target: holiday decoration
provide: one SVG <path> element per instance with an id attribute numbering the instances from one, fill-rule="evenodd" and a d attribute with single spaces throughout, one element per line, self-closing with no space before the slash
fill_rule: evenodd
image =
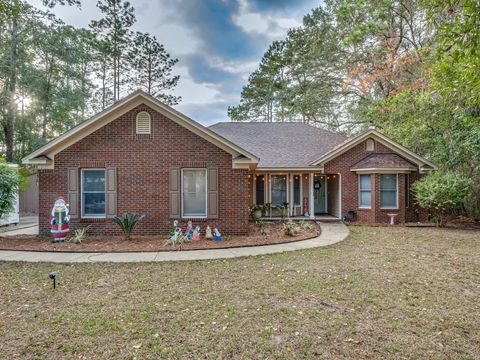
<path id="1" fill-rule="evenodd" d="M 183 243 L 185 239 L 183 235 L 182 236 L 182 232 L 181 228 L 177 227 L 174 232 L 173 235 L 172 234 L 167 242 L 167 243 L 173 246 L 179 244 Z"/>
<path id="2" fill-rule="evenodd" d="M 185 233 L 185 240 L 189 241 L 191 238 L 193 234 L 193 228 L 192 221 L 188 221 L 187 226 Z"/>
<path id="3" fill-rule="evenodd" d="M 214 228 L 214 240 L 217 241 L 222 241 L 221 235 L 217 228 Z"/>
<path id="4" fill-rule="evenodd" d="M 306 197 L 304 197 L 303 202 L 303 212 L 304 216 L 309 216 L 309 209 L 308 198 Z"/>
<path id="5" fill-rule="evenodd" d="M 70 219 L 68 207 L 63 198 L 58 198 L 55 202 L 51 212 L 49 219 L 51 226 L 51 232 L 53 236 L 52 242 L 63 242 L 66 238 L 69 231 L 69 223 Z"/>
<path id="6" fill-rule="evenodd" d="M 206 227 L 206 231 L 205 238 L 207 239 L 211 239 L 213 238 L 212 233 L 210 226 L 208 226 Z"/>
<path id="7" fill-rule="evenodd" d="M 201 226 L 197 225 L 194 230 L 192 235 L 192 239 L 193 241 L 197 241 L 200 240 L 200 227 Z"/>
<path id="8" fill-rule="evenodd" d="M 174 220 L 173 225 L 173 227 L 169 234 L 169 236 L 170 238 L 175 235 L 176 231 L 178 227 L 178 221 L 176 220 Z"/>

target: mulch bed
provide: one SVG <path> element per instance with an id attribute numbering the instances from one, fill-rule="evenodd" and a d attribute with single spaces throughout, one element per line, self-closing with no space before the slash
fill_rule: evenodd
<path id="1" fill-rule="evenodd" d="M 80 252 L 117 252 L 160 251 L 208 249 L 214 249 L 238 247 L 266 245 L 298 241 L 312 238 L 320 235 L 320 228 L 318 224 L 312 223 L 312 229 L 299 229 L 299 233 L 294 236 L 285 235 L 282 222 L 273 222 L 264 224 L 265 234 L 261 233 L 259 227 L 252 223 L 249 228 L 249 235 L 245 236 L 224 236 L 224 241 L 220 242 L 209 240 L 203 238 L 199 241 L 193 241 L 187 242 L 181 245 L 173 246 L 166 244 L 167 236 L 134 236 L 129 240 L 125 240 L 124 236 L 87 236 L 81 244 L 67 243 L 51 243 L 51 237 L 27 235 L 9 236 L 0 236 L 0 250 L 49 251 Z"/>

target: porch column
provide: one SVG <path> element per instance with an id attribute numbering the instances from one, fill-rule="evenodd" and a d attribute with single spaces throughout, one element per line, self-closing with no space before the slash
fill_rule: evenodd
<path id="1" fill-rule="evenodd" d="M 315 218 L 314 209 L 314 175 L 315 174 L 311 173 L 309 175 L 309 190 L 310 188 L 309 195 L 309 213 L 311 219 Z"/>

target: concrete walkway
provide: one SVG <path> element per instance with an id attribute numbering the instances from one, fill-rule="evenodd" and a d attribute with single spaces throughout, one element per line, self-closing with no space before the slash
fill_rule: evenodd
<path id="1" fill-rule="evenodd" d="M 49 252 L 13 251 L 0 251 L 0 261 L 52 262 L 59 263 L 77 263 L 100 262 L 143 262 L 166 261 L 182 261 L 233 258 L 237 257 L 262 255 L 278 253 L 289 251 L 300 250 L 332 245 L 343 240 L 348 236 L 349 232 L 348 228 L 342 223 L 325 222 L 321 224 L 321 235 L 313 239 L 305 240 L 291 243 L 227 249 L 216 249 L 162 252 L 113 253 L 71 253 Z"/>
<path id="2" fill-rule="evenodd" d="M 4 227 L 0 228 L 0 236 L 5 236 L 28 235 L 38 235 L 39 228 L 38 223 L 38 216 L 21 216 L 20 221 L 18 225 L 11 225 Z"/>

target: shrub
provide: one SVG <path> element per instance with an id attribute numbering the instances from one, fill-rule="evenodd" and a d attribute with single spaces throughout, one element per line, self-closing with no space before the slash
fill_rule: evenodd
<path id="1" fill-rule="evenodd" d="M 5 163 L 0 162 L 0 218 L 1 218 L 13 211 L 13 203 L 18 193 L 20 185 L 22 178 L 17 169 L 11 167 Z"/>
<path id="2" fill-rule="evenodd" d="M 421 179 L 412 184 L 412 188 L 419 206 L 430 211 L 434 218 L 437 226 L 443 226 L 445 222 L 445 217 L 452 214 L 456 210 L 461 208 L 470 192 L 472 183 L 469 179 L 463 178 L 457 174 L 449 171 L 438 171 L 429 174 Z"/>
<path id="3" fill-rule="evenodd" d="M 144 219 L 145 215 L 146 214 L 129 213 L 125 213 L 122 217 L 114 216 L 113 220 L 121 229 L 125 235 L 125 239 L 129 240 L 131 237 L 131 235 L 137 226 L 140 221 Z"/>
<path id="4" fill-rule="evenodd" d="M 284 227 L 284 231 L 285 235 L 290 236 L 295 236 L 298 234 L 299 230 L 299 226 L 291 220 L 286 221 L 283 226 Z"/>
<path id="5" fill-rule="evenodd" d="M 300 228 L 306 231 L 312 231 L 316 228 L 315 227 L 311 222 L 308 222 L 303 220 L 301 221 L 300 221 L 298 225 L 300 226 Z"/>
<path id="6" fill-rule="evenodd" d="M 84 239 L 85 239 L 86 235 L 86 233 L 90 227 L 90 225 L 87 227 L 75 230 L 74 234 L 71 238 L 70 236 L 69 242 L 71 242 L 77 244 L 81 244 Z"/>

